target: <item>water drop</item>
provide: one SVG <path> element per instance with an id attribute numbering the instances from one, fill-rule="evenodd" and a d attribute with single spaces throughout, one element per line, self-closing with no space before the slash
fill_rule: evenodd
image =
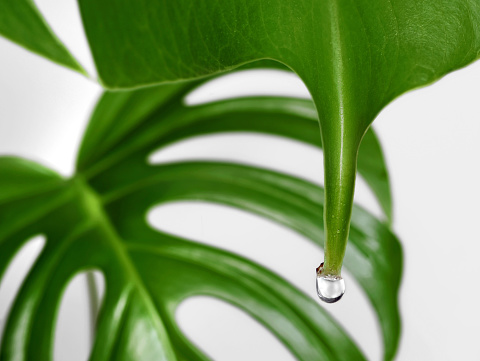
<path id="1" fill-rule="evenodd" d="M 321 300 L 327 303 L 335 303 L 341 299 L 345 292 L 345 282 L 341 276 L 331 275 L 326 275 L 322 274 L 323 268 L 323 262 L 317 269 L 316 288 L 317 294 Z"/>

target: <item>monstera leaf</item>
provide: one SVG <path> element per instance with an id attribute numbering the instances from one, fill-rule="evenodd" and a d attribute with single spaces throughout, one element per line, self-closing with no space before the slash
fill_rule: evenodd
<path id="1" fill-rule="evenodd" d="M 286 65 L 300 76 L 311 93 L 318 113 L 324 149 L 325 179 L 325 228 L 326 234 L 325 273 L 340 275 L 350 224 L 358 149 L 368 127 L 382 108 L 394 98 L 407 91 L 433 82 L 449 72 L 464 66 L 477 59 L 480 52 L 480 2 L 476 0 L 266 0 L 249 1 L 229 0 L 218 1 L 206 0 L 147 1 L 123 0 L 99 1 L 95 0 L 80 0 L 79 5 L 85 29 L 102 84 L 111 89 L 126 88 L 197 78 L 224 71 L 262 59 L 271 59 Z M 14 36 L 3 31 L 8 36 L 15 38 L 28 28 L 19 24 L 18 12 L 26 6 L 26 1 L 1 0 L 0 4 L 6 4 L 4 18 L 13 23 Z"/>
<path id="2" fill-rule="evenodd" d="M 324 207 L 324 192 L 320 187 L 288 175 L 240 164 L 212 162 L 183 162 L 152 165 L 147 162 L 149 155 L 167 145 L 185 138 L 216 132 L 244 131 L 274 134 L 321 146 L 320 135 L 315 132 L 317 121 L 314 105 L 308 100 L 269 97 L 234 99 L 186 107 L 183 99 L 198 83 L 178 83 L 128 92 L 106 93 L 98 103 L 85 136 L 79 156 L 76 176 L 66 180 L 41 165 L 17 158 L 0 158 L 0 277 L 19 248 L 32 236 L 43 234 L 46 238 L 45 246 L 19 291 L 8 318 L 0 352 L 0 360 L 48 360 L 52 358 L 55 318 L 63 292 L 71 278 L 80 271 L 98 268 L 105 277 L 106 293 L 98 320 L 91 360 L 208 360 L 206 356 L 184 336 L 175 320 L 175 309 L 184 299 L 196 295 L 207 295 L 224 300 L 244 310 L 268 328 L 300 360 L 363 360 L 364 356 L 341 328 L 317 302 L 262 266 L 228 252 L 151 229 L 146 220 L 147 211 L 158 204 L 180 200 L 201 200 L 243 209 L 278 222 L 299 232 L 320 246 L 325 242 L 321 217 Z M 383 331 L 385 359 L 392 359 L 397 347 L 400 329 L 397 302 L 402 262 L 400 245 L 387 226 L 359 207 L 354 207 L 346 263 L 373 304 Z M 371 186 L 383 188 L 378 196 L 384 207 L 389 208 L 390 202 L 388 180 L 380 148 L 373 132 L 369 132 L 360 151 L 359 171 Z"/>
<path id="3" fill-rule="evenodd" d="M 102 82 L 109 88 L 135 87 L 148 84 L 194 78 L 231 69 L 243 64 L 261 59 L 272 59 L 285 64 L 300 76 L 311 93 L 318 112 L 324 146 L 325 170 L 325 219 L 326 229 L 325 274 L 339 275 L 345 250 L 353 198 L 357 155 L 361 140 L 369 126 L 381 109 L 394 98 L 411 89 L 433 82 L 450 71 L 466 65 L 478 58 L 480 51 L 480 0 L 265 0 L 249 1 L 227 0 L 220 1 L 202 0 L 153 1 L 115 0 L 104 2 L 93 0 L 81 0 L 79 3 L 86 32 Z"/>

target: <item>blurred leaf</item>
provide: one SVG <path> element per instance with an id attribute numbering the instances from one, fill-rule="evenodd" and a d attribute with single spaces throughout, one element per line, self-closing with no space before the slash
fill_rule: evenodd
<path id="1" fill-rule="evenodd" d="M 129 154 L 147 149 L 151 151 L 154 145 L 162 147 L 186 138 L 213 133 L 242 131 L 272 134 L 301 141 L 318 147 L 322 147 L 316 112 L 313 102 L 309 100 L 280 97 L 250 97 L 233 99 L 192 106 L 187 106 L 184 101 L 185 96 L 202 82 L 172 84 L 168 86 L 153 87 L 126 92 L 106 92 L 98 103 L 87 130 L 86 139 L 80 151 L 78 169 L 89 168 L 87 172 L 90 176 L 97 172 L 102 172 L 119 162 Z M 370 129 L 363 138 L 358 158 L 358 170 L 372 190 L 390 222 L 392 221 L 392 204 L 388 173 L 380 145 L 374 132 Z"/>
<path id="2" fill-rule="evenodd" d="M 21 288 L 10 313 L 0 351 L 0 360 L 51 360 L 55 319 L 64 289 L 74 275 L 87 269 L 98 269 L 105 275 L 106 293 L 98 323 L 96 339 L 91 360 L 204 360 L 209 359 L 184 336 L 175 321 L 175 309 L 181 301 L 195 295 L 206 295 L 222 299 L 244 310 L 274 333 L 299 360 L 363 360 L 364 356 L 346 334 L 318 303 L 260 265 L 228 252 L 153 230 L 146 222 L 146 212 L 157 204 L 186 199 L 220 203 L 243 209 L 271 219 L 297 231 L 321 246 L 324 240 L 321 217 L 324 204 L 322 189 L 305 181 L 271 171 L 240 165 L 207 162 L 149 165 L 147 159 L 152 152 L 175 141 L 199 134 L 232 130 L 246 130 L 285 135 L 288 124 L 292 124 L 292 138 L 318 145 L 312 105 L 309 101 L 283 98 L 245 98 L 187 107 L 180 102 L 193 86 L 185 84 L 173 84 L 130 93 L 105 94 L 95 111 L 85 137 L 79 157 L 79 171 L 72 179 L 66 180 L 38 164 L 15 158 L 0 158 L 0 189 L 4 190 L 0 199 L 0 278 L 17 250 L 32 236 L 42 233 L 46 238 L 46 245 Z M 355 208 L 346 263 L 370 299 L 379 317 L 383 329 L 386 359 L 393 359 L 398 342 L 399 326 L 397 298 L 401 269 L 401 250 L 397 240 L 387 227 L 360 208 Z M 240 117 L 257 119 L 240 126 Z M 376 147 L 367 147 L 374 157 Z"/>
<path id="3" fill-rule="evenodd" d="M 0 0 L 0 35 L 1 35 L 37 54 L 41 55 L 61 65 L 86 75 L 85 71 L 53 32 L 37 8 L 32 0 Z"/>
<path id="4" fill-rule="evenodd" d="M 299 360 L 323 359 L 328 360 L 351 359 L 360 360 L 365 358 L 334 321 L 315 302 L 269 271 L 247 260 L 223 251 L 152 231 L 145 222 L 145 208 L 138 213 L 133 210 L 126 215 L 104 208 L 100 196 L 78 178 L 58 183 L 58 177 L 35 165 L 13 158 L 0 158 L 0 170 L 2 186 L 24 181 L 22 174 L 31 179 L 41 179 L 44 184 L 57 184 L 56 188 L 22 197 L 17 192 L 11 201 L 1 204 L 0 215 L 3 220 L 13 220 L 2 225 L 0 243 L 2 253 L 0 270 L 4 271 L 6 264 L 26 239 L 33 235 L 42 234 L 46 236 L 46 245 L 21 289 L 9 316 L 0 353 L 1 360 L 51 360 L 56 315 L 65 286 L 75 274 L 86 269 L 100 269 L 105 275 L 107 291 L 98 323 L 98 330 L 91 360 L 113 359 L 118 360 L 207 360 L 206 356 L 187 340 L 175 322 L 175 309 L 182 300 L 193 295 L 207 295 L 223 299 L 245 310 L 271 330 L 292 352 Z M 125 226 L 136 222 L 133 235 Z M 150 202 L 160 202 L 159 197 L 149 196 Z M 19 176 L 15 170 L 22 168 Z"/>
<path id="5" fill-rule="evenodd" d="M 304 235 L 319 246 L 324 247 L 324 232 L 322 219 L 324 204 L 324 194 L 321 188 L 299 179 L 277 173 L 256 168 L 232 164 L 194 162 L 190 163 L 175 163 L 148 168 L 131 168 L 131 176 L 124 177 L 123 187 L 107 193 L 105 186 L 104 200 L 113 215 L 115 225 L 134 235 L 142 219 L 125 221 L 131 212 L 142 214 L 142 210 L 151 208 L 155 202 L 169 202 L 183 200 L 199 200 L 224 204 L 255 213 L 284 225 Z M 402 269 L 402 252 L 399 242 L 387 227 L 361 208 L 354 207 L 349 242 L 347 249 L 345 265 L 366 293 L 378 316 L 383 334 L 386 359 L 391 359 L 395 354 L 400 335 L 400 321 L 397 301 Z M 114 183 L 121 175 L 115 171 L 103 177 L 102 186 Z"/>

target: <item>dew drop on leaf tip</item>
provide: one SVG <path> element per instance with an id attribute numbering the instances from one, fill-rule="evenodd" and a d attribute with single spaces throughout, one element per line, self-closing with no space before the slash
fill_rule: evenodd
<path id="1" fill-rule="evenodd" d="M 317 269 L 316 286 L 317 294 L 319 298 L 323 301 L 327 303 L 334 303 L 340 300 L 345 292 L 345 284 L 344 280 L 341 276 L 331 275 L 327 275 L 323 274 L 323 262 Z"/>

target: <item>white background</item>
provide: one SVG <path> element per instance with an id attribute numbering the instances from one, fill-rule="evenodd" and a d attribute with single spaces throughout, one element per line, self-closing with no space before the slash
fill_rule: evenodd
<path id="1" fill-rule="evenodd" d="M 403 244 L 405 256 L 404 274 L 400 297 L 404 331 L 397 360 L 479 360 L 480 312 L 479 266 L 480 238 L 478 233 L 480 193 L 480 62 L 443 78 L 432 86 L 402 96 L 387 107 L 373 123 L 382 143 L 391 175 L 394 200 L 394 229 Z M 94 82 L 31 54 L 0 38 L 0 154 L 14 154 L 36 160 L 67 176 L 73 173 L 75 156 L 89 115 L 101 90 Z M 213 205 L 178 203 L 164 206 L 153 211 L 148 218 L 154 226 L 241 253 L 266 265 L 290 280 L 305 292 L 315 297 L 312 270 L 322 258 L 321 252 L 300 236 L 277 225 L 241 212 Z M 294 359 L 267 331 L 237 310 L 219 301 L 201 298 L 188 301 L 180 307 L 177 317 L 185 332 L 215 360 L 290 360 Z M 277 138 L 238 134 L 190 140 L 173 146 L 153 157 L 157 161 L 191 158 L 234 160 L 285 171 L 322 184 L 322 154 L 311 147 Z M 84 277 L 78 275 L 69 286 L 61 306 L 55 349 L 55 361 L 87 360 L 89 349 L 88 312 Z M 230 76 L 200 90 L 188 99 L 192 102 L 238 94 L 282 94 L 309 97 L 299 79 L 290 74 L 259 71 Z M 368 303 L 350 275 L 346 273 L 347 293 L 341 302 L 327 307 L 352 335 L 371 360 L 380 360 L 382 352 L 378 325 Z M 95 73 L 81 27 L 77 8 L 73 0 L 37 0 L 38 4 L 56 31 L 90 72 Z M 37 239 L 27 245 L 14 261 L 0 287 L 0 331 L 19 283 L 41 247 L 43 240 Z M 381 211 L 361 179 L 357 187 L 356 200 L 377 215 Z"/>

